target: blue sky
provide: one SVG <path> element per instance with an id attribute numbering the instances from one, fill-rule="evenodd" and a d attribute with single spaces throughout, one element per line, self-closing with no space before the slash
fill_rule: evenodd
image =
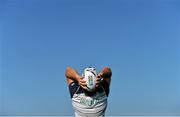
<path id="1" fill-rule="evenodd" d="M 77 0 L 75 1 L 67 0 L 3 0 L 0 3 L 0 115 L 73 115 L 70 97 L 66 83 L 64 73 L 67 66 L 75 68 L 81 74 L 83 69 L 87 66 L 94 66 L 99 71 L 106 66 L 110 66 L 113 72 L 111 88 L 106 115 L 180 115 L 180 29 L 180 2 L 177 0 L 123 0 L 116 1 L 90 0 Z"/>

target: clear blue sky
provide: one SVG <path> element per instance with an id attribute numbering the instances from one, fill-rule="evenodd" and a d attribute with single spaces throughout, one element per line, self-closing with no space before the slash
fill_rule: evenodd
<path id="1" fill-rule="evenodd" d="M 95 66 L 99 72 L 105 65 L 112 68 L 113 74 L 108 106 L 106 114 L 109 115 L 180 115 L 180 2 L 177 0 L 120 0 L 116 1 L 110 0 L 109 1 L 103 0 L 1 0 L 0 3 L 0 115 L 73 115 L 70 97 L 66 83 L 64 73 L 67 66 L 70 66 L 82 73 L 83 68 L 87 66 Z"/>

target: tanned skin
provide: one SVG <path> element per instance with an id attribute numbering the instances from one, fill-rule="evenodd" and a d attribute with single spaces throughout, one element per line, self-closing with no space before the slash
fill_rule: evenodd
<path id="1" fill-rule="evenodd" d="M 71 85 L 71 83 L 76 81 L 83 89 L 87 89 L 86 86 L 86 81 L 82 80 L 84 78 L 78 74 L 73 68 L 69 67 L 67 67 L 65 74 L 67 81 L 68 86 L 70 83 Z M 106 67 L 102 69 L 102 70 L 98 75 L 96 79 L 96 87 L 98 87 L 102 78 L 110 85 L 112 73 L 110 68 Z"/>

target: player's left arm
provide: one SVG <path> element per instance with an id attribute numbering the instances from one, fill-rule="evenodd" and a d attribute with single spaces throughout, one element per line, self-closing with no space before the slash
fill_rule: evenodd
<path id="1" fill-rule="evenodd" d="M 107 67 L 103 68 L 102 70 L 98 75 L 96 82 L 96 87 L 99 86 L 100 82 L 104 80 L 108 85 L 109 86 L 110 86 L 111 80 L 112 72 L 111 68 Z"/>

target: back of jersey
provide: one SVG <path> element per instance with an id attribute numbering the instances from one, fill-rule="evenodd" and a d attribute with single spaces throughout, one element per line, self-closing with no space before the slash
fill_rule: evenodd
<path id="1" fill-rule="evenodd" d="M 93 96 L 88 96 L 83 93 L 79 94 L 74 94 L 73 99 L 72 97 L 72 102 L 73 108 L 75 112 L 75 116 L 78 117 L 95 117 L 104 116 L 107 105 L 107 97 L 105 92 L 101 93 L 97 93 Z"/>

